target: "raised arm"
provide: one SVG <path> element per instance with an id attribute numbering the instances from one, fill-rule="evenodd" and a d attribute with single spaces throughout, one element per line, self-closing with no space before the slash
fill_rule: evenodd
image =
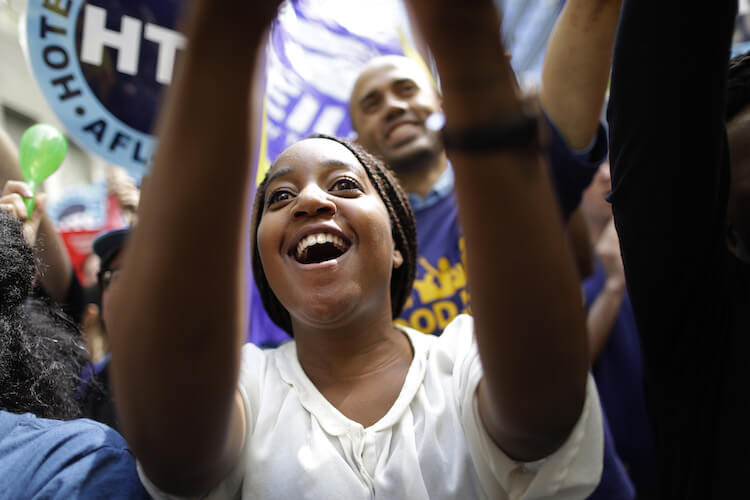
<path id="1" fill-rule="evenodd" d="M 463 152 L 448 147 L 448 153 L 455 169 L 460 216 L 466 239 L 468 271 L 479 352 L 485 374 L 478 390 L 480 415 L 491 437 L 512 458 L 531 461 L 548 455 L 564 442 L 580 415 L 585 397 L 588 360 L 584 316 L 576 272 L 564 239 L 556 202 L 538 144 L 532 141 L 511 147 Z M 459 3 L 444 1 L 411 0 L 410 7 L 435 57 L 442 82 L 447 131 L 460 131 L 518 119 L 525 114 L 498 36 L 499 19 L 492 0 Z"/>
<path id="2" fill-rule="evenodd" d="M 72 264 L 60 236 L 49 217 L 44 213 L 43 208 L 39 211 L 40 219 L 33 247 L 35 256 L 40 264 L 38 268 L 42 285 L 46 293 L 57 303 L 63 304 L 66 299 L 73 275 Z M 0 189 L 3 189 L 3 196 L 14 194 L 20 197 L 25 188 L 20 182 L 7 182 L 10 181 L 24 181 L 18 162 L 17 152 L 11 140 L 4 131 L 0 128 Z M 15 215 L 26 217 L 26 212 L 21 203 L 22 210 Z"/>
<path id="3" fill-rule="evenodd" d="M 625 279 L 617 236 L 613 220 L 610 220 L 600 237 L 596 245 L 596 253 L 604 269 L 605 274 L 604 281 L 598 293 L 591 302 L 587 316 L 587 327 L 589 338 L 589 344 L 591 363 L 595 363 L 608 340 L 622 305 L 625 293 Z"/>
<path id="4" fill-rule="evenodd" d="M 241 345 L 245 334 L 244 257 L 248 252 L 248 191 L 250 179 L 251 107 L 249 96 L 266 27 L 275 15 L 278 1 L 233 3 L 202 0 L 192 2 L 187 34 L 190 41 L 160 119 L 158 153 L 139 207 L 139 224 L 126 251 L 123 276 L 115 290 L 111 334 L 113 379 L 123 431 L 150 479 L 163 490 L 177 494 L 202 494 L 226 476 L 241 452 L 244 423 L 236 393 Z"/>
<path id="5" fill-rule="evenodd" d="M 622 0 L 567 0 L 549 40 L 543 66 L 540 100 L 547 114 L 573 150 L 581 150 L 587 147 L 594 137 L 600 120 L 609 78 L 614 42 Z"/>
<path id="6" fill-rule="evenodd" d="M 718 274 L 716 266 L 726 247 L 726 221 L 729 163 L 724 122 L 727 64 L 737 4 L 736 0 L 721 0 L 713 3 L 710 9 L 687 7 L 679 11 L 680 29 L 683 33 L 702 32 L 702 37 L 681 37 L 679 42 L 663 27 L 673 25 L 675 10 L 663 3 L 640 0 L 625 0 L 614 56 L 609 111 L 612 177 L 612 201 L 616 227 L 620 241 L 629 293 L 646 357 L 647 369 L 676 375 L 679 371 L 662 369 L 668 359 L 684 360 L 686 347 L 692 353 L 705 352 L 703 334 L 694 339 L 687 335 L 684 322 L 694 318 L 686 312 L 706 310 L 702 295 L 714 293 L 715 289 L 705 284 Z"/>

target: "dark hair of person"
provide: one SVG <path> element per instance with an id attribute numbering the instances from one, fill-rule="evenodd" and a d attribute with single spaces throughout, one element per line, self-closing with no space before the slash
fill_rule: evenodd
<path id="1" fill-rule="evenodd" d="M 80 416 L 81 411 L 77 398 L 81 369 L 85 365 L 87 356 L 76 325 L 58 309 L 44 300 L 29 298 L 35 273 L 35 263 L 31 249 L 24 240 L 20 222 L 0 210 L 0 408 L 13 413 L 31 413 L 44 418 L 70 419 Z"/>
<path id="2" fill-rule="evenodd" d="M 315 134 L 308 137 L 332 140 L 347 148 L 357 159 L 363 167 L 370 181 L 385 205 L 389 215 L 392 233 L 396 248 L 402 253 L 404 263 L 398 268 L 393 270 L 391 282 L 391 297 L 392 315 L 394 319 L 398 316 L 411 292 L 416 270 L 417 246 L 415 219 L 406 194 L 392 173 L 386 168 L 382 162 L 357 145 L 347 140 L 322 134 Z M 265 275 L 257 247 L 257 232 L 260 221 L 263 215 L 268 179 L 267 175 L 256 191 L 252 221 L 252 265 L 253 275 L 265 308 L 271 319 L 281 328 L 293 336 L 291 319 L 289 313 L 280 302 L 272 290 Z"/>
<path id="3" fill-rule="evenodd" d="M 736 56 L 730 60 L 728 70 L 727 89 L 726 120 L 728 121 L 733 118 L 750 103 L 750 52 Z"/>

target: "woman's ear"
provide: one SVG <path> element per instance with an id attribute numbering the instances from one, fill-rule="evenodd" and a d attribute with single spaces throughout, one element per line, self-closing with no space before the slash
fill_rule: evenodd
<path id="1" fill-rule="evenodd" d="M 394 248 L 393 253 L 393 268 L 396 269 L 400 267 L 403 263 L 404 259 L 401 253 L 398 249 Z"/>

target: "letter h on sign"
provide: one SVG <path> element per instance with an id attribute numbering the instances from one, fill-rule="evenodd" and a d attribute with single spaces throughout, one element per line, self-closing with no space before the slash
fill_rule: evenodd
<path id="1" fill-rule="evenodd" d="M 184 49 L 186 42 L 185 37 L 178 32 L 147 22 L 144 30 L 142 21 L 129 16 L 123 16 L 121 22 L 121 30 L 117 32 L 106 28 L 106 9 L 91 5 L 85 5 L 85 16 L 83 25 L 81 57 L 82 62 L 98 66 L 102 64 L 104 46 L 111 47 L 118 51 L 116 69 L 125 74 L 136 75 L 138 71 L 141 37 L 142 32 L 145 39 L 158 44 L 156 79 L 159 83 L 166 85 L 171 82 L 176 53 L 180 49 Z"/>

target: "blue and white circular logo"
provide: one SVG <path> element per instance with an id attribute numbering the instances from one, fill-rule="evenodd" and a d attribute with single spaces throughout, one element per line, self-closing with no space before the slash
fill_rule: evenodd
<path id="1" fill-rule="evenodd" d="M 162 94 L 171 81 L 176 60 L 186 43 L 185 37 L 175 29 L 183 0 L 124 1 L 112 0 L 28 0 L 26 32 L 29 58 L 34 75 L 46 99 L 71 136 L 84 148 L 112 163 L 124 167 L 138 180 L 148 169 L 155 144 L 152 132 Z"/>

